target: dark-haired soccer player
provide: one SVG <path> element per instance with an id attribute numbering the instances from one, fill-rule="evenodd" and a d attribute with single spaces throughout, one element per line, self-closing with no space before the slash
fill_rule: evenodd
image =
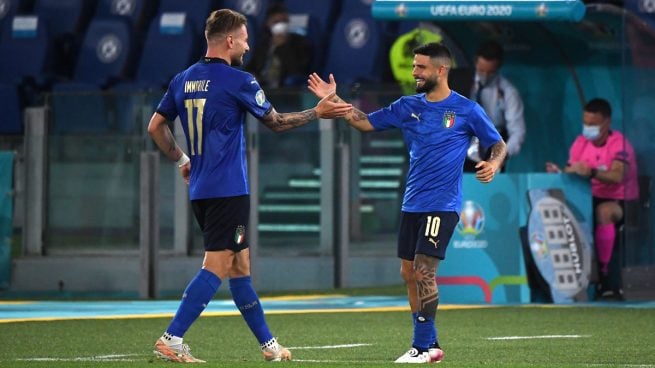
<path id="1" fill-rule="evenodd" d="M 430 43 L 414 49 L 413 75 L 416 81 L 416 95 L 402 97 L 387 107 L 367 115 L 356 108 L 345 116 L 349 124 L 362 132 L 379 131 L 396 128 L 401 129 L 409 152 L 410 162 L 402 208 L 398 242 L 398 255 L 401 260 L 401 274 L 408 287 L 408 296 L 414 322 L 414 335 L 411 349 L 397 359 L 395 363 L 422 363 L 439 362 L 444 358 L 438 340 L 435 319 L 438 302 L 438 290 L 435 278 L 440 261 L 444 259 L 447 246 L 458 220 L 461 207 L 463 165 L 471 137 L 476 136 L 485 148 L 490 148 L 490 158 L 477 164 L 476 178 L 486 184 L 493 179 L 506 154 L 506 145 L 481 106 L 451 90 L 448 85 L 448 74 L 451 63 L 451 52 L 444 46 L 437 43 Z M 337 87 L 332 74 L 328 84 L 315 73 L 309 77 L 309 89 L 320 98 L 324 98 Z M 337 96 L 333 96 L 332 101 L 344 102 Z"/>
<path id="2" fill-rule="evenodd" d="M 207 54 L 200 61 L 174 77 L 149 123 L 148 132 L 164 154 L 179 165 L 181 174 L 188 183 L 193 211 L 203 233 L 205 252 L 202 268 L 187 286 L 176 314 L 162 337 L 156 341 L 154 354 L 167 361 L 194 363 L 205 362 L 192 356 L 187 345 L 182 343 L 184 334 L 205 308 L 225 278 L 229 277 L 230 290 L 235 303 L 249 327 L 259 342 L 265 359 L 270 361 L 291 360 L 290 351 L 279 345 L 268 328 L 260 302 L 251 282 L 248 244 L 245 238 L 249 217 L 249 200 L 244 123 L 247 111 L 258 118 L 269 128 L 277 132 L 303 125 L 318 118 L 332 118 L 342 116 L 353 108 L 347 103 L 335 103 L 326 98 L 320 101 L 315 108 L 293 113 L 279 113 L 273 108 L 253 75 L 231 67 L 241 65 L 244 54 L 248 51 L 246 19 L 242 14 L 225 9 L 212 12 L 206 22 L 205 35 L 207 43 Z M 179 116 L 181 120 L 191 158 L 179 148 L 167 124 Z"/>

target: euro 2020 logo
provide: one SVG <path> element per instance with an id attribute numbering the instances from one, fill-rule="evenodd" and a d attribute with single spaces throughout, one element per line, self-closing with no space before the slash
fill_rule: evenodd
<path id="1" fill-rule="evenodd" d="M 482 232 L 485 224 L 485 216 L 482 207 L 478 204 L 469 200 L 464 202 L 463 208 L 461 212 L 461 217 L 457 227 L 458 232 L 465 238 L 474 238 Z"/>

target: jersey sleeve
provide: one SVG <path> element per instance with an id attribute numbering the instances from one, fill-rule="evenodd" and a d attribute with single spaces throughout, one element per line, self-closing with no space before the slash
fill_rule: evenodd
<path id="1" fill-rule="evenodd" d="M 244 78 L 244 81 L 239 89 L 237 97 L 241 105 L 245 109 L 258 119 L 260 119 L 268 113 L 272 109 L 272 105 L 268 100 L 263 90 L 257 81 L 253 76 L 248 74 L 248 78 Z"/>
<path id="2" fill-rule="evenodd" d="M 471 124 L 473 133 L 479 140 L 482 146 L 485 150 L 502 139 L 497 130 L 484 110 L 479 104 L 475 103 L 471 113 Z"/>
<path id="3" fill-rule="evenodd" d="M 368 119 L 377 131 L 381 131 L 396 128 L 400 128 L 402 124 L 401 112 L 403 104 L 402 98 L 397 100 L 390 105 L 382 109 L 373 112 L 368 115 Z"/>
<path id="4" fill-rule="evenodd" d="M 612 160 L 620 161 L 626 164 L 630 164 L 633 159 L 633 151 L 631 146 L 629 142 L 623 139 L 619 139 L 613 140 L 613 143 L 610 149 L 611 149 Z"/>
<path id="5" fill-rule="evenodd" d="M 169 84 L 168 88 L 166 92 L 159 103 L 156 112 L 165 117 L 169 121 L 174 121 L 179 114 L 175 103 L 174 94 L 174 85 L 176 78 L 174 78 Z"/>

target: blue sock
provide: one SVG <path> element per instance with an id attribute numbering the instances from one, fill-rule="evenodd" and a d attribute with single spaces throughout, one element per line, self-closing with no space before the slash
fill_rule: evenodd
<path id="1" fill-rule="evenodd" d="M 213 273 L 202 268 L 190 282 L 184 292 L 182 299 L 175 316 L 166 331 L 170 334 L 179 337 L 183 337 L 186 332 L 193 322 L 198 318 L 220 286 L 221 282 L 220 278 Z"/>
<path id="2" fill-rule="evenodd" d="M 431 349 L 433 347 L 439 347 L 438 340 L 438 336 L 436 327 L 435 323 L 431 332 L 430 341 L 431 341 L 430 345 Z M 413 312 L 412 315 L 414 326 L 415 328 L 417 323 L 418 312 Z"/>
<path id="3" fill-rule="evenodd" d="M 261 345 L 273 339 L 265 320 L 263 309 L 256 293 L 252 286 L 251 277 L 246 275 L 246 277 L 232 278 L 229 280 L 231 293 L 235 304 L 238 308 L 247 324 Z"/>
<path id="4" fill-rule="evenodd" d="M 416 348 L 420 351 L 427 351 L 430 346 L 434 341 L 432 340 L 434 331 L 434 321 L 431 319 L 422 317 L 419 313 L 415 321 L 413 343 L 412 341 L 412 346 Z"/>

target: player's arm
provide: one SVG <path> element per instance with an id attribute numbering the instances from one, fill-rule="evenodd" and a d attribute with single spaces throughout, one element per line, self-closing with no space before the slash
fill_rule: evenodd
<path id="1" fill-rule="evenodd" d="M 151 118 L 148 127 L 148 133 L 162 152 L 170 159 L 174 161 L 181 161 L 186 155 L 177 144 L 164 116 L 156 112 L 155 112 Z M 186 156 L 185 162 L 189 160 Z"/>
<path id="2" fill-rule="evenodd" d="M 335 94 L 333 93 L 326 96 L 313 108 L 299 112 L 279 113 L 273 108 L 266 114 L 262 117 L 261 121 L 270 129 L 276 132 L 284 131 L 304 125 L 318 118 L 334 118 L 343 117 L 352 110 L 352 105 L 341 101 L 334 101 Z"/>
<path id="3" fill-rule="evenodd" d="M 491 146 L 489 158 L 485 161 L 480 161 L 476 166 L 476 177 L 480 182 L 485 183 L 491 182 L 504 161 L 507 154 L 507 148 L 505 142 L 501 139 Z"/>
<path id="4" fill-rule="evenodd" d="M 331 101 L 337 103 L 344 103 L 346 102 L 333 92 L 336 91 L 336 82 L 332 74 L 329 75 L 330 82 L 328 83 L 322 80 L 317 73 L 313 73 L 309 76 L 308 83 L 308 88 L 319 98 L 323 99 L 332 94 Z M 358 130 L 364 132 L 369 132 L 375 129 L 369 120 L 367 114 L 354 107 L 343 118 L 353 127 Z"/>
<path id="5" fill-rule="evenodd" d="M 317 115 L 314 108 L 299 112 L 283 113 L 279 113 L 272 107 L 271 110 L 261 118 L 262 123 L 274 132 L 280 132 L 304 125 L 313 120 L 317 119 Z"/>
<path id="6" fill-rule="evenodd" d="M 151 118 L 148 127 L 148 133 L 162 152 L 170 159 L 176 162 L 180 170 L 181 175 L 188 184 L 190 172 L 190 159 L 177 144 L 164 116 L 156 112 L 155 112 Z"/>

